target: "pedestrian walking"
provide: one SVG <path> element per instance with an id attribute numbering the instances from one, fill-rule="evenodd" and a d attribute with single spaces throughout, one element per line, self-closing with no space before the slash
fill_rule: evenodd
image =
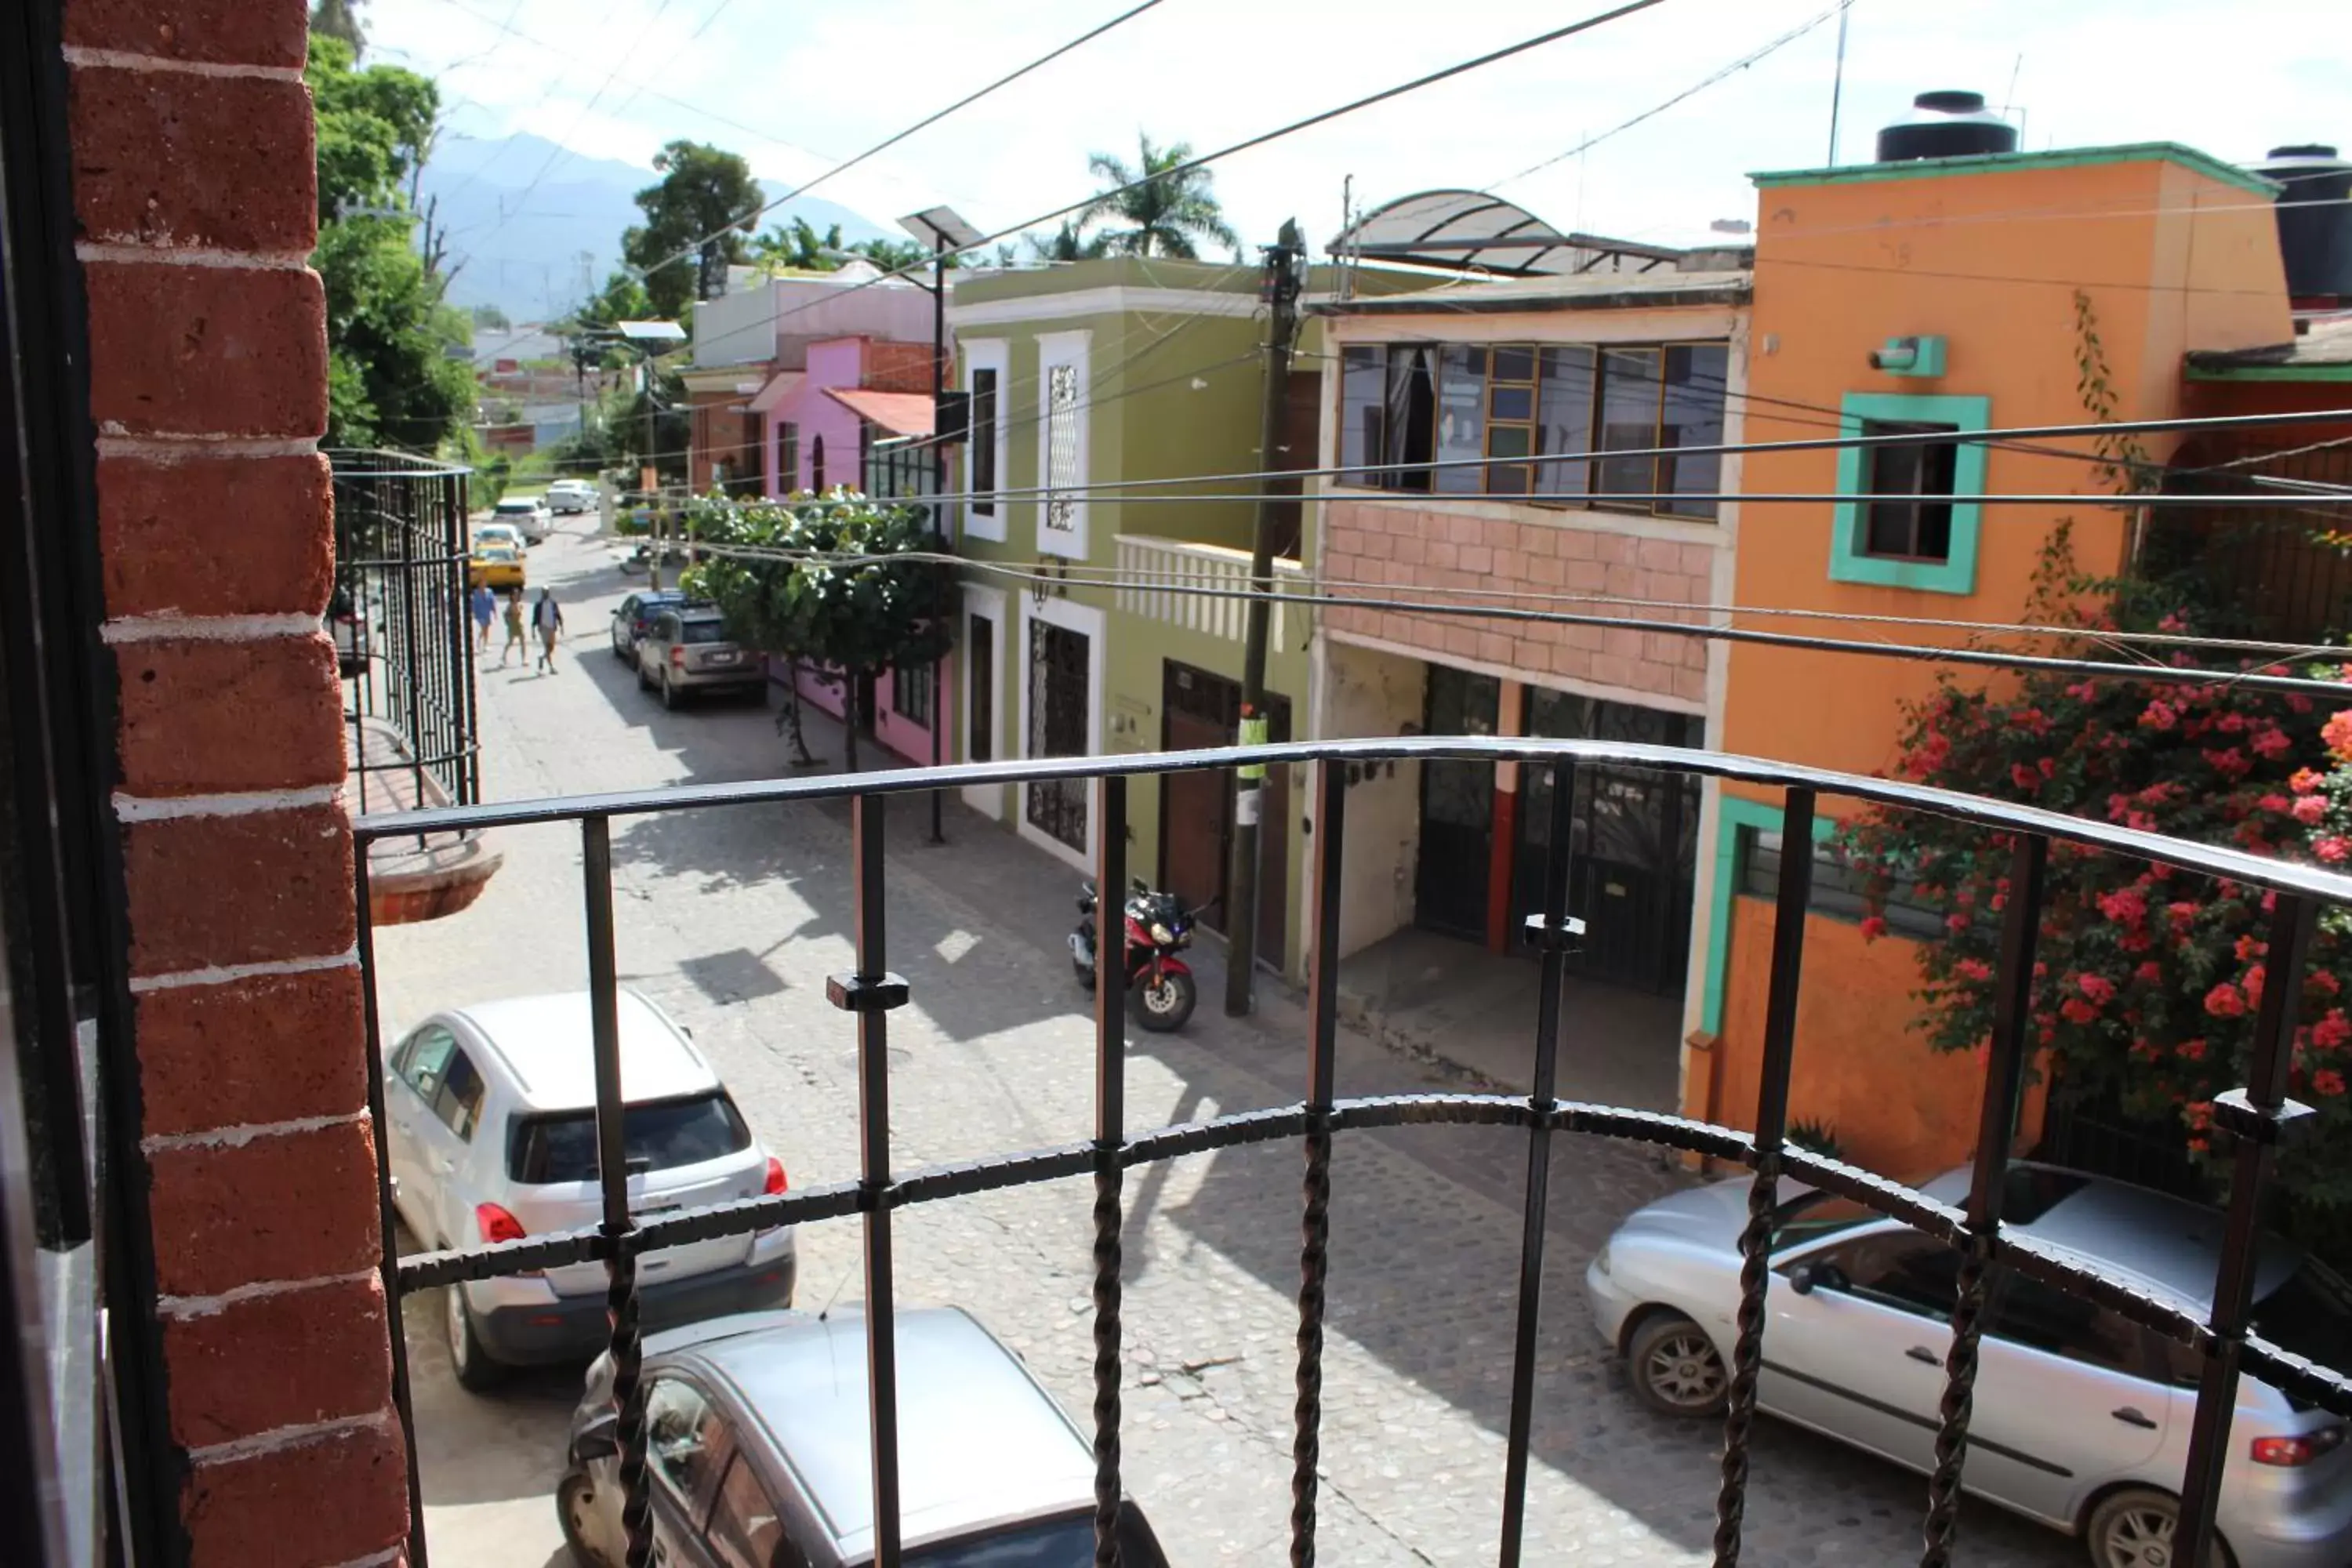
<path id="1" fill-rule="evenodd" d="M 528 659 L 528 647 L 525 638 L 525 617 L 522 592 L 519 586 L 508 589 L 503 609 L 506 636 L 500 664 L 503 668 L 509 656 Z"/>
<path id="2" fill-rule="evenodd" d="M 563 625 L 561 607 L 551 590 L 543 587 L 532 609 L 533 624 L 541 647 L 537 668 L 553 674 L 555 668 L 555 647 Z"/>
<path id="3" fill-rule="evenodd" d="M 495 595 L 486 583 L 478 583 L 474 586 L 469 598 L 470 609 L 476 626 L 476 646 L 478 656 L 486 655 L 497 607 Z"/>

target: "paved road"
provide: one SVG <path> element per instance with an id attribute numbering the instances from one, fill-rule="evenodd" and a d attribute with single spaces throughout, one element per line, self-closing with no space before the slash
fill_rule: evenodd
<path id="1" fill-rule="evenodd" d="M 1322 1561 L 1339 1564 L 1491 1563 L 1496 1551 L 1524 1142 L 1496 1131 L 1418 1129 L 1345 1140 L 1336 1160 L 1323 1458 Z M 1281 1562 L 1286 1537 L 1300 1158 L 1286 1145 L 1201 1155 L 1134 1173 L 1129 1184 L 1126 1447 L 1129 1479 L 1180 1564 Z M 622 822 L 614 839 L 622 974 L 695 1029 L 762 1138 L 803 1184 L 854 1177 L 856 1104 L 852 1027 L 823 1001 L 823 976 L 849 966 L 846 813 L 824 806 L 739 808 Z M 902 1166 L 1076 1140 L 1090 1134 L 1090 1025 L 1062 947 L 1074 878 L 989 823 L 951 807 L 947 848 L 921 845 L 919 806 L 893 808 L 889 954 L 915 999 L 891 1017 L 895 1152 Z M 1528 1563 L 1694 1563 L 1710 1560 L 1717 1433 L 1651 1417 L 1634 1405 L 1581 1304 L 1581 1270 L 1620 1215 L 1684 1179 L 1649 1153 L 1571 1142 L 1556 1151 L 1530 1495 Z M 628 585 L 588 541 L 562 535 L 531 553 L 533 583 L 551 583 L 568 605 L 571 637 L 555 675 L 491 665 L 481 676 L 486 788 L 493 799 L 771 775 L 782 755 L 767 717 L 744 708 L 663 712 L 605 649 L 606 613 Z M 964 1305 L 996 1331 L 1073 1412 L 1090 1408 L 1090 1183 L 1073 1181 L 901 1212 L 898 1284 L 906 1300 Z M 408 1303 L 429 1542 L 436 1568 L 565 1563 L 550 1501 L 577 1372 L 537 1373 L 487 1398 L 455 1388 L 438 1335 L 439 1299 Z M 441 1005 L 583 984 L 577 829 L 550 826 L 501 834 L 507 864 L 476 908 L 450 920 L 378 935 L 387 1036 Z M 1915 1556 L 1923 1482 L 1769 1422 L 1759 1428 L 1747 1521 L 1751 1562 L 1882 1564 Z M 1210 1003 L 1183 1036 L 1135 1037 L 1126 1092 L 1134 1127 L 1294 1101 L 1301 1089 L 1300 1016 L 1286 1004 L 1234 1026 Z M 857 1300 L 859 1230 L 841 1222 L 803 1229 L 802 1306 Z M 2062 1542 L 1979 1509 L 1965 1522 L 1963 1562 L 2038 1565 L 2071 1560 Z M 1343 1093 L 1423 1088 L 1423 1070 L 1350 1037 L 1339 1058 Z"/>

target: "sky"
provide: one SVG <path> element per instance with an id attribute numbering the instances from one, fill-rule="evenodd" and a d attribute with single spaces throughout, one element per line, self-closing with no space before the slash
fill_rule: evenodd
<path id="1" fill-rule="evenodd" d="M 1754 219 L 1749 172 L 1827 163 L 1839 29 L 1832 0 L 1663 0 L 1649 9 L 1238 155 L 1215 166 L 1215 191 L 1246 244 L 1264 244 L 1293 215 L 1318 252 L 1339 227 L 1349 177 L 1360 207 L 1434 186 L 1495 187 L 1556 226 L 1667 244 L 1697 243 L 1715 219 Z M 364 0 L 372 58 L 418 69 L 441 82 L 453 137 L 532 132 L 583 153 L 645 165 L 665 141 L 686 136 L 742 153 L 763 178 L 799 183 L 1109 18 L 1134 0 L 1027 0 L 1003 6 L 909 0 Z M 880 223 L 945 202 L 986 233 L 1013 226 L 1091 193 L 1088 153 L 1111 151 L 1132 163 L 1138 132 L 1208 151 L 1607 8 L 1609 0 L 1486 0 L 1474 6 L 1349 0 L 1164 0 L 1118 27 L 818 189 Z M 1837 161 L 1867 160 L 1874 133 L 1924 89 L 1972 88 L 2021 120 L 2027 149 L 2172 140 L 2239 162 L 2286 142 L 2352 143 L 2352 35 L 2337 0 L 1862 0 L 1848 9 Z M 1665 101 L 1774 39 L 1829 15 L 1790 43 L 1655 117 L 1526 177 L 1513 176 Z"/>

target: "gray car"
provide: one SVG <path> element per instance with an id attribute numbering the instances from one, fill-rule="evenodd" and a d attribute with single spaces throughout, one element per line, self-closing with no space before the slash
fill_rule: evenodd
<path id="1" fill-rule="evenodd" d="M 1985 1320 L 1965 1474 L 1969 1491 L 2082 1539 L 2096 1568 L 2168 1568 L 2200 1360 L 2110 1310 L 2011 1271 L 2000 1273 Z M 1779 1201 L 1758 1399 L 1765 1410 L 1916 1469 L 1930 1468 L 1959 1257 L 1949 1245 L 1830 1194 L 1784 1181 Z M 1748 1184 L 1745 1178 L 1679 1193 L 1634 1213 L 1593 1259 L 1585 1281 L 1599 1325 L 1625 1357 L 1634 1393 L 1655 1411 L 1712 1416 L 1725 1405 Z M 2217 1514 L 2226 1563 L 2243 1568 L 2342 1568 L 2352 1560 L 2352 1450 L 2340 1418 L 2249 1379 L 2241 1383 Z M 2201 1318 L 2210 1307 L 2223 1223 L 2219 1212 L 2141 1188 L 2044 1165 L 2017 1164 L 2004 1200 L 2009 1227 Z M 2253 1327 L 2263 1338 L 2323 1364 L 2341 1365 L 2352 1345 L 2352 1288 L 2324 1266 L 2281 1243 L 2270 1243 L 2258 1270 Z M 1927 1184 L 1929 1197 L 1958 1205 L 1968 1189 L 1964 1170 Z"/>
<path id="2" fill-rule="evenodd" d="M 664 608 L 636 644 L 637 679 L 641 689 L 658 689 L 665 708 L 675 710 L 688 695 L 709 694 L 744 697 L 764 701 L 768 681 L 763 658 L 754 651 L 740 647 L 729 638 L 719 611 L 688 605 Z"/>
<path id="3" fill-rule="evenodd" d="M 865 1318 L 854 1310 L 818 1315 L 782 1311 L 745 1314 L 647 1337 L 642 1371 L 646 1412 L 654 1561 L 677 1568 L 844 1568 L 874 1561 L 875 1549 Z M 961 1310 L 901 1310 L 896 1317 L 901 1540 L 906 1568 L 1092 1568 L 1095 1468 L 1088 1442 L 1011 1352 Z M 613 1568 L 625 1558 L 609 1356 L 593 1364 L 571 1431 L 568 1468 L 556 1497 L 565 1538 L 582 1568 Z M 1131 1568 L 1166 1568 L 1166 1560 L 1141 1510 L 1129 1500 L 1121 1514 L 1122 1561 Z"/>

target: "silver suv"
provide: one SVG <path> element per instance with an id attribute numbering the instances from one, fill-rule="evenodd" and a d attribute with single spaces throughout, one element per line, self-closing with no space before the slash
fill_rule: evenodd
<path id="1" fill-rule="evenodd" d="M 658 689 L 665 708 L 675 710 L 688 695 L 706 692 L 751 698 L 764 702 L 768 681 L 763 658 L 755 651 L 742 648 L 730 639 L 718 609 L 682 605 L 664 610 L 636 643 L 637 678 L 640 689 Z"/>
<path id="2" fill-rule="evenodd" d="M 387 1153 L 397 1211 L 419 1243 L 436 1248 L 509 1241 L 547 1232 L 594 1226 L 602 1220 L 589 995 L 580 993 L 500 1001 L 438 1013 L 406 1036 L 391 1055 L 385 1089 Z M 642 995 L 624 990 L 618 1005 L 625 1103 L 624 1128 L 632 1212 L 643 1215 L 784 1191 L 785 1168 L 756 1142 L 719 1079 L 678 1027 Z M 506 1366 L 588 1359 L 608 1342 L 604 1266 L 594 1261 L 452 1287 L 443 1321 L 457 1377 L 467 1388 L 488 1387 Z M 644 1321 L 667 1324 L 791 1304 L 797 1258 L 790 1227 L 650 1252 L 638 1264 Z"/>
<path id="3" fill-rule="evenodd" d="M 865 1320 L 854 1308 L 820 1315 L 776 1311 L 718 1321 L 647 1338 L 643 1366 L 654 1560 L 675 1568 L 839 1568 L 875 1561 Z M 905 1568 L 1093 1568 L 1095 1465 L 1089 1443 L 1012 1352 L 961 1310 L 929 1309 L 897 1313 L 899 1513 Z M 625 1556 L 612 1363 L 607 1356 L 592 1365 L 572 1426 L 557 1508 L 569 1547 L 581 1568 L 616 1568 Z M 1167 1568 L 1167 1560 L 1139 1507 L 1125 1501 L 1118 1528 L 1126 1568 Z"/>

